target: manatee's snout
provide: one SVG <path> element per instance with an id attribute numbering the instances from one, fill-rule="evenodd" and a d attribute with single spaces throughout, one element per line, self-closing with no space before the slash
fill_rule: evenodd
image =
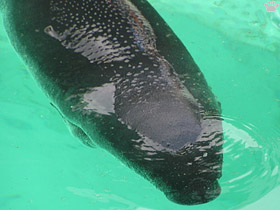
<path id="1" fill-rule="evenodd" d="M 198 178 L 189 183 L 186 187 L 181 190 L 177 190 L 166 192 L 165 193 L 166 197 L 170 200 L 179 204 L 186 205 L 190 205 L 201 204 L 206 203 L 214 199 L 220 195 L 221 189 L 219 184 L 217 180 L 212 181 L 208 180 L 200 179 Z"/>

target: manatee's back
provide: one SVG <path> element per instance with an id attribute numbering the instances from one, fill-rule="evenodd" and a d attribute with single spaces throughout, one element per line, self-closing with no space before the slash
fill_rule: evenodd
<path id="1" fill-rule="evenodd" d="M 146 0 L 59 0 L 8 0 L 4 10 L 6 26 L 12 43 L 23 58 L 37 81 L 69 124 L 75 127 L 92 141 L 107 149 L 154 183 L 173 201 L 184 204 L 204 203 L 217 197 L 220 192 L 217 180 L 221 175 L 222 156 L 221 154 L 222 130 L 219 107 L 201 72 L 182 43 Z"/>

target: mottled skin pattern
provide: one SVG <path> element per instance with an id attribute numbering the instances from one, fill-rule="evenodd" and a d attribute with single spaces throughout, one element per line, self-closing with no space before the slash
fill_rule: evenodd
<path id="1" fill-rule="evenodd" d="M 221 177 L 222 163 L 222 149 L 223 137 L 220 117 L 220 108 L 202 74 L 185 47 L 164 21 L 146 0 L 10 0 L 2 1 L 2 7 L 6 29 L 13 45 L 29 68 L 34 77 L 75 134 L 81 138 L 84 143 L 90 146 L 96 144 L 109 151 L 146 178 L 166 194 L 169 199 L 180 204 L 196 204 L 208 202 L 219 196 L 220 188 L 217 180 Z"/>

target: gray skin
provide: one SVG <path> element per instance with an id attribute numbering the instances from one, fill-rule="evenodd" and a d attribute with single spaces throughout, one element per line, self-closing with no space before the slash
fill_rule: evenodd
<path id="1" fill-rule="evenodd" d="M 190 205 L 204 203 L 212 200 L 218 196 L 221 190 L 217 180 L 221 177 L 223 135 L 220 117 L 220 108 L 203 75 L 182 43 L 159 15 L 146 0 L 16 0 L 2 0 L 2 9 L 6 29 L 12 44 L 29 68 L 31 73 L 74 133 L 88 146 L 96 144 L 110 152 L 162 190 L 169 199 L 177 203 Z"/>

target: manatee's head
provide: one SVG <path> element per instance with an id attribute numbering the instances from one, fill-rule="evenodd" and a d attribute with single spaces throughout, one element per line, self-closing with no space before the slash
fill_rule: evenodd
<path id="1" fill-rule="evenodd" d="M 141 145 L 138 145 L 139 150 L 139 155 L 135 155 L 138 151 L 134 151 L 135 157 L 131 157 L 129 161 L 133 162 L 139 168 L 139 172 L 156 185 L 171 200 L 177 203 L 190 205 L 209 202 L 217 197 L 222 192 L 217 180 L 221 177 L 222 169 L 222 149 L 223 139 L 222 124 L 219 114 L 219 107 L 215 99 L 208 86 L 202 86 L 198 83 L 191 84 L 189 88 L 181 82 L 178 77 L 166 63 L 159 61 L 159 65 L 148 65 L 148 62 L 142 62 L 151 69 L 148 71 L 140 71 L 137 73 L 124 74 L 123 78 L 119 79 L 116 86 L 114 107 L 118 118 L 141 136 Z"/>
<path id="2" fill-rule="evenodd" d="M 132 98 L 131 103 L 126 103 L 129 99 L 122 101 L 122 106 L 118 112 L 124 122 L 141 134 L 145 140 L 140 149 L 147 150 L 146 157 L 141 157 L 146 160 L 141 163 L 147 178 L 153 182 L 164 193 L 168 199 L 179 204 L 190 205 L 205 203 L 214 199 L 220 194 L 221 190 L 218 181 L 222 174 L 222 146 L 223 140 L 222 127 L 222 123 L 218 115 L 212 115 L 204 111 L 199 104 L 191 94 L 181 88 L 168 87 L 164 90 L 150 90 L 150 94 L 142 96 L 143 101 L 138 102 L 139 96 Z M 136 103 L 132 104 L 135 99 Z"/>

